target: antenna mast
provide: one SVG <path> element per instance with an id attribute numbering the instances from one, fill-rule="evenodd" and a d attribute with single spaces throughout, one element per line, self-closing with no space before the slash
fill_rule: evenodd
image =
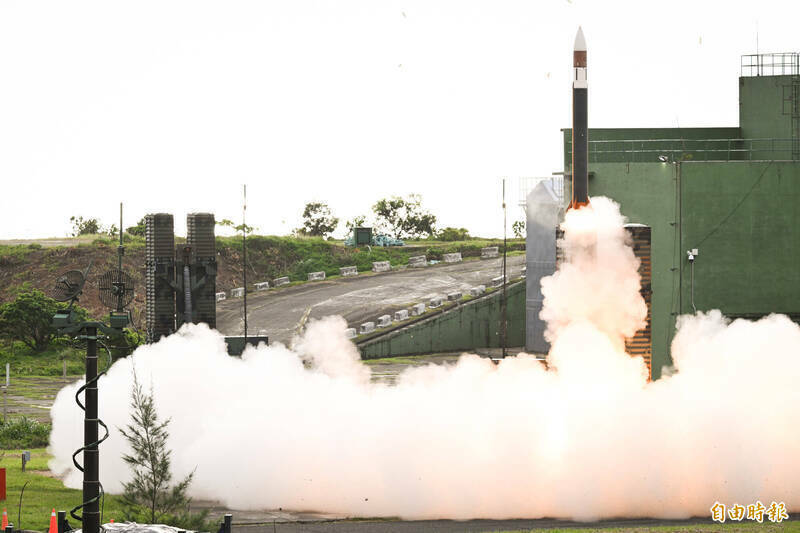
<path id="1" fill-rule="evenodd" d="M 247 259 L 246 236 L 247 231 L 246 220 L 246 183 L 243 186 L 243 215 L 242 219 L 243 245 L 243 285 L 244 289 L 243 293 L 244 317 L 244 343 L 247 344 L 248 328 L 247 305 Z"/>
<path id="2" fill-rule="evenodd" d="M 507 270 L 507 229 L 506 231 L 507 223 L 505 192 L 506 179 L 503 177 L 503 200 L 502 205 L 504 216 L 504 230 L 503 263 L 503 286 L 502 309 L 502 357 L 505 358 L 507 354 L 507 296 L 506 292 Z"/>

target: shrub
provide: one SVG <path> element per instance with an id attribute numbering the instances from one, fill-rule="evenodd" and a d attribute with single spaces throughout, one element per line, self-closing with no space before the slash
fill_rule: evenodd
<path id="1" fill-rule="evenodd" d="M 462 241 L 471 239 L 467 229 L 463 228 L 446 227 L 439 232 L 436 236 L 437 239 L 441 241 Z"/>
<path id="2" fill-rule="evenodd" d="M 0 421 L 0 446 L 4 449 L 33 448 L 47 446 L 49 441 L 49 435 L 51 430 L 51 426 L 23 416 L 21 418 L 11 419 L 5 422 Z"/>

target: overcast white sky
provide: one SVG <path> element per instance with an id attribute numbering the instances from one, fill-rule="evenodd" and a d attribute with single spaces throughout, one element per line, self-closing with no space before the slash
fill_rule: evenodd
<path id="1" fill-rule="evenodd" d="M 757 29 L 760 52 L 799 51 L 798 21 L 800 2 L 606 1 L 356 1 L 210 2 L 196 1 L 78 2 L 25 0 L 0 2 L 0 238 L 65 236 L 71 215 L 97 216 L 105 223 L 116 222 L 119 200 L 126 203 L 126 227 L 148 212 L 174 212 L 177 232 L 184 233 L 186 212 L 212 211 L 220 218 L 241 218 L 241 183 L 248 184 L 248 221 L 262 233 L 285 234 L 299 225 L 303 205 L 309 200 L 325 200 L 342 220 L 367 212 L 377 198 L 418 192 L 443 226 L 465 226 L 475 235 L 501 235 L 500 177 L 509 177 L 509 201 L 517 202 L 517 177 L 548 175 L 561 169 L 561 129 L 571 123 L 570 81 L 573 38 L 580 23 L 588 44 L 590 127 L 737 126 L 739 57 L 755 51 Z M 517 207 L 510 211 L 509 224 L 522 215 Z"/>

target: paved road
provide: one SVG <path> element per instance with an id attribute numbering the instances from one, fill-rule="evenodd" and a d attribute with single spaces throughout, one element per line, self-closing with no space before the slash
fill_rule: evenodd
<path id="1" fill-rule="evenodd" d="M 308 318 L 319 318 L 330 315 L 342 315 L 351 327 L 357 327 L 363 322 L 376 319 L 380 315 L 409 307 L 414 303 L 428 301 L 431 297 L 458 290 L 466 293 L 470 288 L 480 284 L 487 284 L 493 278 L 501 275 L 502 258 L 468 261 L 450 265 L 441 264 L 424 268 L 399 270 L 391 273 L 372 275 L 361 274 L 357 277 L 315 282 L 282 289 L 271 289 L 264 293 L 248 294 L 248 334 L 254 334 L 263 329 L 272 341 L 288 343 L 306 314 Z M 226 335 L 241 335 L 243 331 L 242 299 L 230 299 L 217 304 L 217 328 Z M 507 268 L 510 279 L 519 275 L 525 259 L 523 255 L 509 256 Z"/>
<path id="2" fill-rule="evenodd" d="M 5 245 L 9 246 L 37 244 L 45 248 L 49 247 L 64 246 L 69 246 L 73 247 L 81 244 L 90 243 L 99 237 L 108 236 L 106 235 L 94 234 L 96 235 L 85 235 L 77 237 L 70 237 L 60 238 L 56 237 L 52 238 L 34 239 L 20 239 L 0 240 L 0 245 Z"/>
<path id="3" fill-rule="evenodd" d="M 467 521 L 437 520 L 412 521 L 384 520 L 293 522 L 279 522 L 264 524 L 234 524 L 232 530 L 237 533 L 401 533 L 422 532 L 445 533 L 475 533 L 548 529 L 581 528 L 591 531 L 603 528 L 633 528 L 632 531 L 640 532 L 651 531 L 650 527 L 667 526 L 675 526 L 676 531 L 690 530 L 687 526 L 701 524 L 712 524 L 711 520 L 706 518 L 683 520 L 627 519 L 586 523 L 549 519 L 498 520 L 471 520 Z"/>

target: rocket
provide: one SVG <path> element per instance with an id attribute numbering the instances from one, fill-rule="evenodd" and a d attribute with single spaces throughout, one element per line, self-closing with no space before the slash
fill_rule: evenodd
<path id="1" fill-rule="evenodd" d="M 584 36 L 580 26 L 575 39 L 573 58 L 573 68 L 574 72 L 572 86 L 573 102 L 572 143 L 572 198 L 568 209 L 577 209 L 589 204 L 588 189 L 588 129 L 587 120 L 588 110 L 587 51 Z"/>

